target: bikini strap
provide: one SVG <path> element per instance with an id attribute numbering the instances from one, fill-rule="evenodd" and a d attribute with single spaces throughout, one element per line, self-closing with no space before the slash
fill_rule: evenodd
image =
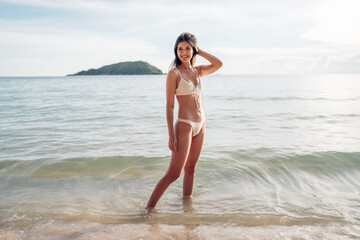
<path id="1" fill-rule="evenodd" d="M 180 72 L 177 68 L 176 66 L 175 69 L 179 75 L 180 77 L 181 79 L 182 77 L 182 76 Z"/>
<path id="2" fill-rule="evenodd" d="M 180 72 L 177 68 L 178 67 L 173 68 L 176 70 L 180 77 L 181 78 L 183 78 Z M 197 72 L 198 79 L 199 78 L 201 78 L 198 70 L 196 67 L 194 67 Z"/>

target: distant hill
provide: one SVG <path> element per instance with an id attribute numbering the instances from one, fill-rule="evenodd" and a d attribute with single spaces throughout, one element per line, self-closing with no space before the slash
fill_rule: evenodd
<path id="1" fill-rule="evenodd" d="M 90 69 L 86 71 L 85 70 L 74 74 L 70 74 L 67 76 L 88 75 L 154 75 L 156 74 L 159 75 L 164 73 L 159 69 L 153 66 L 146 62 L 142 61 L 136 61 L 132 62 L 130 61 L 107 65 L 106 65 L 97 69 Z"/>

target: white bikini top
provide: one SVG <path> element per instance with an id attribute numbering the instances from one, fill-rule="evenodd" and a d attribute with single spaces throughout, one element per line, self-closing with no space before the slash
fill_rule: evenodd
<path id="1" fill-rule="evenodd" d="M 196 85 L 190 82 L 185 80 L 181 75 L 179 70 L 176 67 L 175 69 L 178 73 L 180 75 L 180 79 L 178 87 L 176 89 L 175 93 L 177 96 L 184 95 L 188 95 L 201 94 L 202 87 L 202 83 L 200 77 L 199 79 L 199 83 Z"/>

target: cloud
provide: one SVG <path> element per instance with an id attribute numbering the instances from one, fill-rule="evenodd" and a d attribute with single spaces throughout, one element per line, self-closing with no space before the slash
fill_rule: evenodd
<path id="1" fill-rule="evenodd" d="M 75 33 L 69 35 L 69 32 L 63 33 L 40 33 L 0 31 L 0 50 L 2 53 L 0 57 L 0 61 L 4 63 L 2 65 L 1 75 L 11 75 L 9 63 L 17 64 L 18 68 L 16 74 L 19 75 L 62 75 L 93 67 L 99 67 L 105 64 L 109 64 L 120 61 L 131 60 L 140 60 L 152 55 L 157 51 L 156 47 L 150 44 L 145 40 L 102 35 L 95 35 L 92 33 L 83 33 L 79 34 Z M 28 66 L 33 66 L 25 68 L 31 69 L 31 73 L 21 72 L 21 66 L 27 61 Z M 47 69 L 42 68 L 40 62 L 48 64 L 53 61 L 54 67 Z"/>
<path id="2" fill-rule="evenodd" d="M 314 6 L 306 15 L 313 21 L 313 25 L 302 35 L 303 38 L 315 41 L 339 45 L 352 45 L 360 47 L 360 15 L 358 11 L 360 8 L 360 2 L 357 0 L 326 0 L 328 1 L 323 1 L 319 4 Z"/>
<path id="3" fill-rule="evenodd" d="M 0 0 L 0 2 L 7 2 L 13 4 L 28 6 L 62 10 L 75 11 L 84 13 L 99 14 L 103 16 L 109 14 L 112 16 L 118 14 L 123 14 L 126 16 L 133 16 L 132 19 L 136 18 L 141 19 L 145 16 L 151 16 L 153 20 L 158 20 L 170 17 L 179 21 L 190 21 L 194 19 L 214 18 L 215 17 L 220 18 L 226 16 L 225 9 L 217 4 L 212 4 L 208 2 L 206 4 L 197 2 L 187 1 L 180 2 L 178 1 L 161 1 L 163 0 L 153 1 L 138 0 L 110 1 L 99 0 L 97 1 L 75 0 Z"/>
<path id="4" fill-rule="evenodd" d="M 247 74 L 256 73 L 277 74 L 281 73 L 286 74 L 323 73 L 328 72 L 359 72 L 360 67 L 359 54 L 350 50 L 339 48 L 333 48 L 329 45 L 314 45 L 296 48 L 252 48 L 230 47 L 213 47 L 211 50 L 222 56 L 227 60 L 224 66 L 226 72 L 236 74 L 236 70 Z M 231 69 L 236 69 L 235 71 Z"/>
<path id="5" fill-rule="evenodd" d="M 357 11 L 360 7 L 360 2 L 353 0 L 348 0 L 342 1 L 336 0 L 322 1 L 311 2 L 305 1 L 304 5 L 294 9 L 299 3 L 297 0 L 287 4 L 281 2 L 271 7 L 277 16 L 275 18 L 271 17 L 260 17 L 259 22 L 260 26 L 265 26 L 272 27 L 269 32 L 264 29 L 261 30 L 270 35 L 264 41 L 260 41 L 253 37 L 250 37 L 254 43 L 249 45 L 228 43 L 211 49 L 223 55 L 225 59 L 229 59 L 229 63 L 230 67 L 225 71 L 234 72 L 230 68 L 247 73 L 255 72 L 270 73 L 305 73 L 328 72 L 360 72 L 360 65 L 357 57 L 360 55 L 360 16 Z M 261 23 L 265 19 L 269 19 L 269 23 Z M 296 24 L 301 20 L 307 24 Z M 273 27 L 276 22 L 281 28 Z M 266 40 L 271 44 L 266 45 Z M 279 20 L 283 21 L 281 24 Z"/>
<path id="6" fill-rule="evenodd" d="M 267 48 L 252 48 L 230 47 L 213 47 L 212 49 L 215 51 L 225 54 L 237 56 L 246 55 L 270 55 L 280 57 L 278 56 L 289 55 L 300 55 L 298 54 L 305 55 L 326 54 L 330 54 L 338 52 L 334 49 L 324 48 L 317 46 L 312 47 L 308 46 L 307 47 L 293 48 L 277 48 L 273 47 Z"/>
<path id="7" fill-rule="evenodd" d="M 74 0 L 51 0 L 53 1 L 45 0 L 1 0 L 1 2 L 7 2 L 13 4 L 23 5 L 37 7 L 45 8 L 62 9 L 74 11 L 78 11 L 111 12 L 116 12 L 121 9 L 126 10 L 122 6 L 125 4 L 113 2 L 97 1 Z"/>
<path id="8" fill-rule="evenodd" d="M 0 75 L 18 75 L 21 68 L 23 74 L 47 75 L 51 73 L 61 75 L 71 72 L 124 60 L 143 60 L 148 61 L 165 71 L 173 58 L 172 48 L 178 34 L 184 31 L 194 32 L 199 40 L 200 47 L 213 53 L 225 61 L 220 73 L 295 73 L 342 70 L 353 71 L 358 65 L 358 57 L 360 53 L 360 20 L 357 11 L 359 4 L 357 0 L 297 0 L 293 1 L 281 0 L 274 2 L 266 0 L 243 0 L 201 1 L 129 0 L 97 0 L 93 1 L 77 0 L 1 0 L 3 6 L 11 6 L 11 17 L 0 16 Z M 13 8 L 14 4 L 20 6 L 25 15 Z M 46 69 L 37 69 L 41 62 L 46 65 Z M 18 69 L 14 74 L 14 68 L 10 64 L 16 65 Z M 200 58 L 198 63 L 207 63 Z"/>

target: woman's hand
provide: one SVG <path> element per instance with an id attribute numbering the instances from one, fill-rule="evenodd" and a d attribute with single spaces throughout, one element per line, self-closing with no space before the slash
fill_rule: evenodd
<path id="1" fill-rule="evenodd" d="M 169 139 L 169 146 L 170 150 L 176 153 L 178 149 L 178 145 L 177 140 L 175 136 L 170 136 Z"/>
<path id="2" fill-rule="evenodd" d="M 199 47 L 195 47 L 196 52 L 194 53 L 197 55 L 201 55 L 199 54 L 201 50 L 200 49 Z"/>

